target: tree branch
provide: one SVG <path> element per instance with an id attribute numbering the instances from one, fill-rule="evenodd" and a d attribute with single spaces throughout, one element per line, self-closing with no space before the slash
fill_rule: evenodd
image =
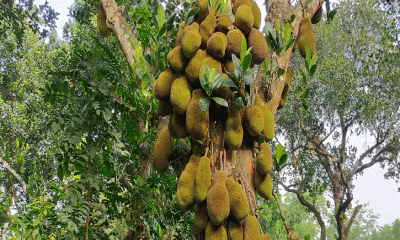
<path id="1" fill-rule="evenodd" d="M 291 229 L 288 223 L 287 223 L 285 215 L 283 210 L 282 205 L 280 201 L 279 197 L 275 191 L 272 192 L 272 193 L 274 197 L 275 198 L 280 212 L 281 218 L 285 227 L 287 234 L 289 234 Z"/>
<path id="2" fill-rule="evenodd" d="M 357 214 L 362 207 L 362 205 L 357 205 L 359 206 L 356 206 L 348 223 L 345 230 L 345 236 L 348 236 L 348 234 L 354 221 Z"/>
<path id="3" fill-rule="evenodd" d="M 21 176 L 4 160 L 0 157 L 0 163 L 2 163 L 11 173 L 20 183 L 24 192 L 25 194 L 26 192 L 26 184 L 23 180 Z"/>

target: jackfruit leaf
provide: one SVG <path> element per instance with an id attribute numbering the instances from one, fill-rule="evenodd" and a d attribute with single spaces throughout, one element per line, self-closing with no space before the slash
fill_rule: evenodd
<path id="1" fill-rule="evenodd" d="M 245 37 L 242 38 L 241 46 L 240 59 L 243 61 L 246 55 L 247 45 L 247 43 Z"/>
<path id="2" fill-rule="evenodd" d="M 285 27 L 284 28 L 284 39 L 285 43 L 289 42 L 289 41 L 291 38 L 291 25 L 290 23 L 286 23 Z"/>
<path id="3" fill-rule="evenodd" d="M 247 56 L 246 54 L 242 60 L 242 71 L 244 74 L 249 67 L 252 61 L 252 56 L 251 54 L 247 54 Z"/>
<path id="4" fill-rule="evenodd" d="M 223 106 L 228 107 L 228 103 L 225 99 L 218 97 L 212 97 L 213 100 L 218 104 Z"/>
<path id="5" fill-rule="evenodd" d="M 199 103 L 199 107 L 202 112 L 204 112 L 209 108 L 210 102 L 210 98 L 206 96 L 204 96 L 200 99 Z"/>
<path id="6" fill-rule="evenodd" d="M 237 79 L 237 75 L 236 77 L 235 73 L 226 72 L 226 74 L 230 77 L 234 79 Z M 236 85 L 235 84 L 235 86 L 236 86 Z"/>
<path id="7" fill-rule="evenodd" d="M 232 55 L 232 59 L 235 66 L 235 70 L 237 69 L 239 72 L 240 75 L 242 73 L 241 68 L 242 70 L 241 65 L 239 60 L 233 53 Z"/>
<path id="8" fill-rule="evenodd" d="M 300 68 L 300 72 L 302 76 L 302 84 L 306 85 L 307 83 L 307 76 L 302 68 Z"/>
<path id="9" fill-rule="evenodd" d="M 258 71 L 258 67 L 260 66 L 256 66 L 248 70 L 245 74 L 245 76 L 252 76 L 252 75 L 257 73 Z"/>
<path id="10" fill-rule="evenodd" d="M 278 78 L 284 74 L 285 72 L 285 70 L 281 68 L 278 68 L 277 74 L 279 74 L 277 76 Z"/>
<path id="11" fill-rule="evenodd" d="M 328 15 L 328 22 L 331 22 L 336 14 L 337 13 L 337 9 L 335 9 L 331 11 Z"/>
<path id="12" fill-rule="evenodd" d="M 310 77 L 312 77 L 315 73 L 317 69 L 317 65 L 312 65 L 311 69 L 310 70 Z"/>
<path id="13" fill-rule="evenodd" d="M 224 82 L 224 77 L 223 79 L 222 75 L 218 74 L 211 79 L 211 85 L 210 94 L 221 86 Z"/>
<path id="14" fill-rule="evenodd" d="M 286 149 L 285 147 L 284 147 L 280 144 L 278 144 L 276 148 L 276 152 L 275 154 L 278 160 L 279 160 L 284 153 L 285 153 Z"/>
<path id="15" fill-rule="evenodd" d="M 309 69 L 308 64 L 309 63 L 311 62 L 311 56 L 310 49 L 307 45 L 306 47 L 306 63 L 307 69 Z"/>
<path id="16" fill-rule="evenodd" d="M 303 93 L 300 98 L 303 102 L 305 100 L 309 97 L 310 91 L 308 87 Z"/>
<path id="17" fill-rule="evenodd" d="M 63 182 L 63 176 L 64 176 L 63 172 L 63 168 L 62 164 L 60 164 L 57 169 L 57 175 L 61 183 L 62 180 Z"/>
<path id="18" fill-rule="evenodd" d="M 223 84 L 222 85 L 229 87 L 236 87 L 236 85 L 234 81 L 233 81 L 229 78 L 224 78 Z M 230 72 L 229 74 L 227 73 L 229 77 Z"/>
<path id="19" fill-rule="evenodd" d="M 286 41 L 285 50 L 286 51 L 287 50 L 294 44 L 295 40 L 296 39 L 290 39 L 287 43 Z"/>
<path id="20" fill-rule="evenodd" d="M 251 85 L 254 79 L 252 76 L 245 76 L 244 79 L 244 84 L 247 85 Z"/>
<path id="21" fill-rule="evenodd" d="M 244 106 L 244 102 L 242 97 L 240 97 L 236 99 L 235 102 L 235 107 L 236 105 L 239 109 L 240 108 Z"/>
<path id="22" fill-rule="evenodd" d="M 289 20 L 290 25 L 294 20 L 296 16 L 294 15 L 296 14 L 292 14 Z"/>
<path id="23" fill-rule="evenodd" d="M 305 109 L 303 110 L 308 110 L 308 106 L 306 101 L 304 99 L 302 102 L 302 107 Z"/>
<path id="24" fill-rule="evenodd" d="M 273 163 L 275 170 L 275 171 L 279 172 L 280 171 L 280 167 L 277 159 L 275 155 L 273 155 Z"/>
<path id="25" fill-rule="evenodd" d="M 161 4 L 158 6 L 157 13 L 157 18 L 158 24 L 161 28 L 164 25 L 165 21 L 165 12 L 163 6 Z"/>
<path id="26" fill-rule="evenodd" d="M 200 76 L 200 82 L 202 87 L 206 92 L 208 95 L 208 87 L 209 89 L 208 80 L 207 82 L 206 77 L 202 76 L 201 78 Z"/>
<path id="27" fill-rule="evenodd" d="M 288 155 L 285 153 L 284 153 L 279 160 L 279 163 L 281 169 L 286 163 L 288 158 Z"/>
<path id="28" fill-rule="evenodd" d="M 274 39 L 271 33 L 272 32 L 268 32 L 267 34 L 266 32 L 266 41 L 268 45 L 268 46 L 270 49 L 274 49 L 275 48 L 275 44 Z"/>
<path id="29" fill-rule="evenodd" d="M 189 2 L 185 2 L 183 3 L 184 9 L 185 9 L 189 8 L 191 5 L 191 3 Z"/>
<path id="30" fill-rule="evenodd" d="M 188 12 L 187 17 L 187 19 L 194 17 L 200 10 L 200 8 L 196 7 L 192 9 Z"/>

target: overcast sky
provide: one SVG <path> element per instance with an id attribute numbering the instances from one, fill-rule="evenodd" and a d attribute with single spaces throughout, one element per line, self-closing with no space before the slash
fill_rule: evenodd
<path id="1" fill-rule="evenodd" d="M 377 165 L 364 171 L 363 176 L 359 176 L 354 182 L 355 188 L 353 192 L 354 198 L 352 206 L 356 206 L 356 200 L 361 204 L 370 204 L 367 208 L 372 209 L 375 214 L 379 215 L 378 225 L 382 226 L 391 223 L 398 218 L 400 218 L 400 192 L 398 192 L 399 184 L 396 184 L 394 180 L 386 180 L 383 176 L 386 171 L 382 169 Z M 50 0 L 48 4 L 60 14 L 57 21 L 57 31 L 60 39 L 62 36 L 62 29 L 66 22 L 68 21 L 69 7 L 73 4 L 74 0 Z M 263 15 L 262 19 L 266 18 L 265 17 L 266 8 L 262 4 L 264 0 L 256 0 L 261 10 Z M 365 147 L 367 144 L 367 139 L 358 139 Z M 35 4 L 39 5 L 44 3 L 44 0 L 36 0 Z"/>

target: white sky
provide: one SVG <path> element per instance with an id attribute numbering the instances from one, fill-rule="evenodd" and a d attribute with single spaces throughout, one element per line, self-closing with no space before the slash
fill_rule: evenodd
<path id="1" fill-rule="evenodd" d="M 391 223 L 398 218 L 400 218 L 400 192 L 398 192 L 399 184 L 396 184 L 394 180 L 387 180 L 383 177 L 385 170 L 381 169 L 378 165 L 364 171 L 364 175 L 359 177 L 354 181 L 355 187 L 353 194 L 354 195 L 353 206 L 356 206 L 355 201 L 357 201 L 361 204 L 369 203 L 368 208 L 373 210 L 375 214 L 379 215 L 378 225 L 382 226 Z M 60 38 L 62 37 L 62 28 L 68 20 L 69 8 L 74 2 L 74 0 L 49 0 L 50 5 L 56 12 L 60 13 L 57 22 L 57 31 Z M 256 0 L 262 12 L 262 24 L 265 17 L 266 11 L 265 5 L 262 5 L 264 1 L 262 0 Z M 36 0 L 35 4 L 39 5 L 44 3 L 44 0 Z M 358 141 L 363 141 L 362 139 L 358 139 Z M 364 144 L 365 147 L 366 142 Z"/>

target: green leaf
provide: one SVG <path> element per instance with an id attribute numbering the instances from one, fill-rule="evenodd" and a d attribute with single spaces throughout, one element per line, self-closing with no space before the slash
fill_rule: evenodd
<path id="1" fill-rule="evenodd" d="M 279 164 L 281 168 L 286 164 L 288 157 L 288 156 L 285 152 L 281 157 L 279 161 Z"/>
<path id="2" fill-rule="evenodd" d="M 165 21 L 165 12 L 163 7 L 160 3 L 160 5 L 158 5 L 157 13 L 157 17 L 159 24 L 160 28 L 161 27 L 164 25 Z"/>
<path id="3" fill-rule="evenodd" d="M 309 97 L 310 91 L 308 87 L 301 96 L 301 100 L 303 101 L 307 99 Z"/>
<path id="4" fill-rule="evenodd" d="M 223 79 L 222 75 L 218 74 L 212 79 L 211 88 L 211 93 L 219 88 L 224 82 L 224 77 Z"/>
<path id="5" fill-rule="evenodd" d="M 57 175 L 60 181 L 63 181 L 63 168 L 62 164 L 59 164 L 58 168 L 57 169 Z"/>
<path id="6" fill-rule="evenodd" d="M 212 97 L 213 100 L 218 104 L 223 106 L 228 107 L 228 103 L 225 99 L 218 97 Z"/>
<path id="7" fill-rule="evenodd" d="M 337 12 L 337 9 L 332 10 L 329 14 L 328 17 L 329 22 L 332 21 Z"/>
<path id="8" fill-rule="evenodd" d="M 241 44 L 241 46 L 240 58 L 243 62 L 244 57 L 246 56 L 247 44 L 246 40 L 243 36 Z"/>
<path id="9" fill-rule="evenodd" d="M 250 54 L 246 54 L 248 55 L 245 55 L 243 60 L 242 61 L 242 71 L 244 74 L 249 67 L 252 61 L 252 55 Z"/>
<path id="10" fill-rule="evenodd" d="M 277 72 L 278 75 L 277 76 L 278 78 L 284 74 L 285 72 L 285 70 L 281 68 L 279 68 Z"/>
<path id="11" fill-rule="evenodd" d="M 236 99 L 235 102 L 235 106 L 239 107 L 240 108 L 244 106 L 244 101 L 242 97 L 240 97 Z"/>
<path id="12" fill-rule="evenodd" d="M 191 9 L 188 14 L 187 17 L 187 18 L 194 17 L 200 10 L 200 8 L 196 7 L 192 9 Z"/>
<path id="13" fill-rule="evenodd" d="M 312 2 L 312 0 L 307 0 L 305 4 L 305 9 L 309 4 L 310 3 Z"/>
<path id="14" fill-rule="evenodd" d="M 282 157 L 281 156 L 285 153 L 285 148 L 280 144 L 278 144 L 276 148 L 276 156 L 278 160 Z"/>
<path id="15" fill-rule="evenodd" d="M 232 54 L 232 59 L 235 66 L 235 70 L 236 68 L 239 72 L 240 75 L 242 73 L 241 69 L 241 65 L 239 59 L 235 56 L 237 55 Z"/>
<path id="16" fill-rule="evenodd" d="M 231 80 L 233 79 L 228 78 L 224 78 L 223 84 L 222 85 L 229 87 L 237 87 L 234 81 Z"/>
<path id="17" fill-rule="evenodd" d="M 310 49 L 307 45 L 306 48 L 306 62 L 310 63 L 311 61 L 311 56 Z M 308 67 L 307 69 L 309 69 Z"/>
<path id="18" fill-rule="evenodd" d="M 244 84 L 247 85 L 251 85 L 254 80 L 255 79 L 251 76 L 244 76 L 243 80 L 244 78 Z"/>
<path id="19" fill-rule="evenodd" d="M 202 112 L 204 112 L 209 108 L 210 102 L 210 98 L 206 96 L 204 96 L 200 99 L 199 103 L 199 107 Z"/>
<path id="20" fill-rule="evenodd" d="M 310 72 L 310 76 L 312 77 L 315 73 L 317 69 L 317 65 L 312 65 Z"/>
<path id="21" fill-rule="evenodd" d="M 286 23 L 285 27 L 284 28 L 284 40 L 286 43 L 289 42 L 289 41 L 291 37 L 291 25 L 290 23 Z"/>

